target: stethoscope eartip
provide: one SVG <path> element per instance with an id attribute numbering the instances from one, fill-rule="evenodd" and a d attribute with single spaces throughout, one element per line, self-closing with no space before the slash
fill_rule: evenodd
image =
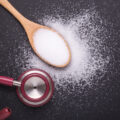
<path id="1" fill-rule="evenodd" d="M 2 108 L 4 109 L 0 110 L 0 120 L 4 120 L 10 116 L 12 112 L 10 108 L 6 107 L 7 108 Z"/>

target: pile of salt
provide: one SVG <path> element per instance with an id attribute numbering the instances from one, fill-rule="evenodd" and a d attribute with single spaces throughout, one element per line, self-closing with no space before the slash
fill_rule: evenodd
<path id="1" fill-rule="evenodd" d="M 60 66 L 61 66 L 67 63 L 69 59 L 70 55 L 69 57 L 69 51 L 66 44 L 65 43 L 64 39 L 61 38 L 63 37 L 61 37 L 55 32 L 45 29 L 38 29 L 34 34 L 33 38 L 34 42 L 34 45 L 37 52 L 42 59 L 53 65 Z"/>

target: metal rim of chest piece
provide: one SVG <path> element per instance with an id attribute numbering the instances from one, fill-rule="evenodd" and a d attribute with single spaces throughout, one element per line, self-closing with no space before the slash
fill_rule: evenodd
<path id="1" fill-rule="evenodd" d="M 38 69 L 31 69 L 27 71 L 22 74 L 18 79 L 19 82 L 21 82 L 21 87 L 17 87 L 17 94 L 21 101 L 25 104 L 32 107 L 38 107 L 43 105 L 49 101 L 53 94 L 54 86 L 53 82 L 50 76 L 49 75 L 49 74 L 42 70 Z"/>

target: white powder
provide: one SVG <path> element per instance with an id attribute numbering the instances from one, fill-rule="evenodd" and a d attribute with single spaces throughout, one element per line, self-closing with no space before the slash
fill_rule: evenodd
<path id="1" fill-rule="evenodd" d="M 70 47 L 72 54 L 72 58 L 71 63 L 65 68 L 59 69 L 48 65 L 41 61 L 35 54 L 31 52 L 26 49 L 24 49 L 24 57 L 28 56 L 30 57 L 25 59 L 26 63 L 27 61 L 26 67 L 23 66 L 23 72 L 25 68 L 25 70 L 29 68 L 38 68 L 42 69 L 46 71 L 50 74 L 54 81 L 56 90 L 58 90 L 62 88 L 62 90 L 67 91 L 67 94 L 71 93 L 70 92 L 75 90 L 76 84 L 80 89 L 85 88 L 83 87 L 87 85 L 91 86 L 96 77 L 96 81 L 100 79 L 100 77 L 104 76 L 107 66 L 109 62 L 109 55 L 105 53 L 109 51 L 109 49 L 104 45 L 105 41 L 105 40 L 103 32 L 106 29 L 100 24 L 95 24 L 96 19 L 102 22 L 96 11 L 85 11 L 83 15 L 78 15 L 73 18 L 74 17 L 69 18 L 69 20 L 67 20 L 61 19 L 58 15 L 55 19 L 52 15 L 52 17 L 49 16 L 43 19 L 43 21 L 45 25 L 54 29 L 62 35 L 68 43 Z M 68 87 L 71 83 L 72 87 L 69 92 Z M 102 33 L 102 38 L 98 37 L 100 33 L 101 35 Z M 39 19 L 39 22 L 41 22 L 41 19 Z M 99 72 L 100 76 L 97 76 Z"/>
<path id="2" fill-rule="evenodd" d="M 34 45 L 38 54 L 45 60 L 51 64 L 57 66 L 61 66 L 67 63 L 69 59 L 69 52 L 67 47 L 63 39 L 55 32 L 45 29 L 41 28 L 42 29 L 39 29 L 35 32 L 33 37 L 34 43 Z"/>

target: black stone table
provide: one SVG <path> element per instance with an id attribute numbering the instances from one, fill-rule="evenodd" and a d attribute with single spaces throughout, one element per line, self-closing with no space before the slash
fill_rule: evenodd
<path id="1" fill-rule="evenodd" d="M 103 57 L 109 56 L 109 62 L 106 69 L 104 74 L 99 74 L 99 71 L 96 71 L 97 77 L 93 78 L 93 83 L 92 88 L 88 86 L 84 87 L 85 88 L 81 90 L 76 84 L 76 89 L 74 89 L 69 95 L 66 90 L 66 92 L 62 91 L 62 86 L 60 91 L 55 90 L 53 97 L 51 101 L 45 105 L 39 108 L 33 108 L 26 106 L 20 102 L 16 94 L 15 88 L 11 88 L 4 86 L 0 85 L 0 109 L 6 106 L 10 107 L 13 111 L 12 115 L 7 119 L 10 120 L 69 120 L 120 120 L 120 1 L 118 0 L 9 0 L 17 10 L 18 10 L 25 16 L 35 22 L 40 22 L 38 23 L 43 24 L 42 19 L 46 16 L 51 16 L 55 17 L 59 16 L 66 21 L 69 19 L 69 16 L 74 16 L 78 14 L 82 14 L 86 11 L 96 11 L 102 21 L 102 23 L 97 19 L 94 20 L 94 23 L 99 25 L 100 27 L 104 27 L 103 31 L 98 34 L 99 39 L 104 39 L 104 45 L 109 49 L 109 53 L 107 50 L 102 52 Z M 0 75 L 10 76 L 17 79 L 20 74 L 26 70 L 33 67 L 32 65 L 28 65 L 27 60 L 30 58 L 29 53 L 34 54 L 34 53 L 30 45 L 23 28 L 15 18 L 0 5 Z M 58 92 L 62 92 L 62 96 L 67 96 L 63 100 Z M 68 89 L 72 89 L 72 85 L 68 85 Z M 25 54 L 24 49 L 28 50 Z M 38 21 L 39 18 L 42 21 Z"/>

